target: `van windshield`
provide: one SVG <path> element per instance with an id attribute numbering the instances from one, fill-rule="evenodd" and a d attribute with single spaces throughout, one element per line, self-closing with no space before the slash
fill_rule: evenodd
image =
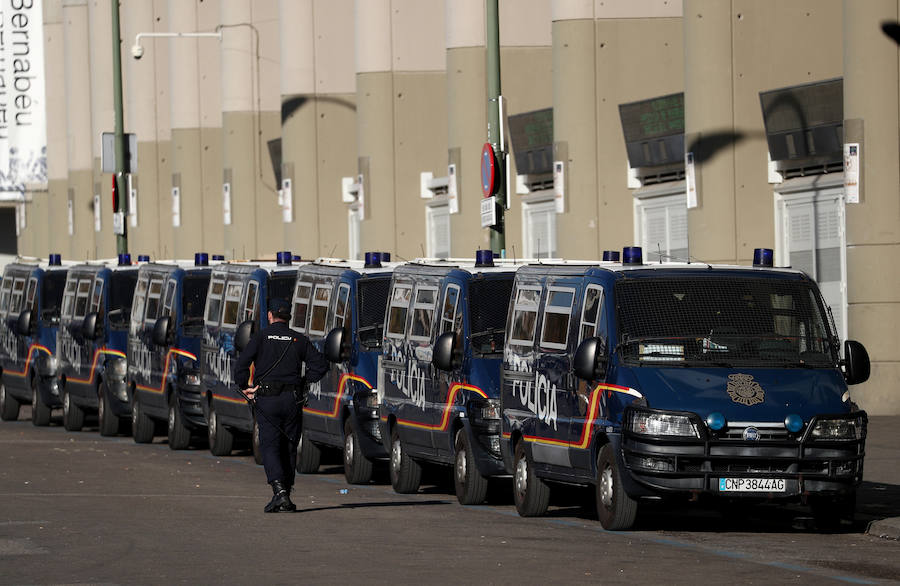
<path id="1" fill-rule="evenodd" d="M 358 306 L 358 335 L 360 344 L 365 348 L 371 350 L 381 347 L 385 313 L 391 283 L 390 278 L 379 278 L 375 279 L 359 280 L 357 284 Z"/>
<path id="2" fill-rule="evenodd" d="M 58 323 L 60 315 L 60 310 L 66 279 L 66 271 L 46 271 L 42 282 L 41 303 L 42 301 L 41 316 L 41 320 L 45 321 L 47 324 Z"/>
<path id="3" fill-rule="evenodd" d="M 620 335 L 619 347 L 626 362 L 633 365 L 648 366 L 794 367 L 829 368 L 836 366 L 838 341 L 817 289 L 808 281 L 730 275 L 694 275 L 687 277 L 664 276 L 626 279 L 618 282 L 615 287 Z"/>
<path id="4" fill-rule="evenodd" d="M 205 303 L 210 279 L 210 274 L 186 275 L 183 281 L 182 298 L 182 312 L 184 335 L 202 335 Z"/>
<path id="5" fill-rule="evenodd" d="M 111 329 L 126 329 L 129 324 L 131 313 L 131 305 L 138 274 L 138 270 L 126 270 L 122 271 L 113 271 L 110 281 L 109 300 L 109 321 Z"/>
<path id="6" fill-rule="evenodd" d="M 470 322 L 470 343 L 474 355 L 481 356 L 502 353 L 508 309 L 515 276 L 511 273 L 494 278 L 473 279 L 469 284 L 468 299 Z"/>
<path id="7" fill-rule="evenodd" d="M 268 283 L 268 298 L 269 300 L 278 298 L 290 303 L 297 278 L 296 270 L 288 272 L 276 273 L 271 276 Z"/>

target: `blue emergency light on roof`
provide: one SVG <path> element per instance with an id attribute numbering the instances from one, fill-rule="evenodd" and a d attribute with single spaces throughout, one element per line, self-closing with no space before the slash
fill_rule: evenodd
<path id="1" fill-rule="evenodd" d="M 630 246 L 628 247 L 624 247 L 622 255 L 623 259 L 623 264 L 628 265 L 642 265 L 642 248 L 637 246 Z"/>
<path id="2" fill-rule="evenodd" d="M 788 431 L 792 433 L 796 433 L 800 431 L 803 427 L 803 419 L 798 415 L 794 414 L 790 414 L 785 417 L 784 423 L 785 427 Z"/>
<path id="3" fill-rule="evenodd" d="M 757 248 L 754 250 L 753 267 L 760 267 L 771 268 L 774 266 L 773 257 L 773 250 L 766 248 Z"/>
<path id="4" fill-rule="evenodd" d="M 387 252 L 381 252 L 381 258 L 382 262 L 390 262 L 391 260 L 391 253 Z"/>
<path id="5" fill-rule="evenodd" d="M 296 255 L 296 254 L 291 257 L 293 262 L 298 262 L 302 260 L 302 259 L 301 255 Z"/>
<path id="6" fill-rule="evenodd" d="M 212 255 L 211 260 L 216 261 L 223 261 L 225 260 L 225 256 L 220 254 L 216 254 Z"/>
<path id="7" fill-rule="evenodd" d="M 602 260 L 612 262 L 620 262 L 620 254 L 618 251 L 608 250 L 604 250 Z"/>
<path id="8" fill-rule="evenodd" d="M 290 251 L 282 251 L 278 252 L 276 256 L 278 265 L 291 265 L 292 259 L 292 255 Z"/>
<path id="9" fill-rule="evenodd" d="M 118 265 L 121 266 L 131 265 L 131 257 L 130 253 L 118 253 Z"/>
<path id="10" fill-rule="evenodd" d="M 137 259 L 139 263 L 140 262 L 150 262 L 150 256 L 148 255 L 139 255 Z"/>
<path id="11" fill-rule="evenodd" d="M 489 267 L 494 266 L 493 259 L 494 258 L 492 250 L 476 250 L 475 265 L 477 267 Z"/>
<path id="12" fill-rule="evenodd" d="M 48 265 L 52 266 L 61 266 L 61 254 L 57 253 L 49 255 Z"/>
<path id="13" fill-rule="evenodd" d="M 196 266 L 208 266 L 209 262 L 209 257 L 208 253 L 203 252 L 195 253 L 194 264 Z"/>
<path id="14" fill-rule="evenodd" d="M 381 268 L 381 252 L 366 252 L 364 256 L 365 258 L 365 268 Z"/>

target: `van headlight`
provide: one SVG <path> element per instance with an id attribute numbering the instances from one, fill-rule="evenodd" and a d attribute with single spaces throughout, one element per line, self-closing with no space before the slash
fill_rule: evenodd
<path id="1" fill-rule="evenodd" d="M 55 376 L 59 365 L 58 360 L 55 356 L 51 355 L 41 354 L 41 357 L 35 362 L 40 376 L 49 377 Z"/>
<path id="2" fill-rule="evenodd" d="M 684 415 L 653 411 L 629 410 L 627 429 L 633 433 L 641 435 L 700 438 L 697 426 L 688 416 Z"/>
<path id="3" fill-rule="evenodd" d="M 497 400 L 474 400 L 470 405 L 470 410 L 473 420 L 485 422 L 501 420 L 501 407 Z"/>
<path id="4" fill-rule="evenodd" d="M 184 386 L 199 386 L 201 381 L 200 373 L 188 373 L 183 376 Z"/>
<path id="5" fill-rule="evenodd" d="M 866 423 L 863 416 L 857 416 L 853 417 L 828 419 L 820 419 L 816 421 L 810 433 L 811 440 L 859 440 L 865 437 L 866 431 Z"/>
<path id="6" fill-rule="evenodd" d="M 125 359 L 121 358 L 111 358 L 106 363 L 106 371 L 111 382 L 122 382 L 126 379 L 127 373 L 127 363 Z"/>

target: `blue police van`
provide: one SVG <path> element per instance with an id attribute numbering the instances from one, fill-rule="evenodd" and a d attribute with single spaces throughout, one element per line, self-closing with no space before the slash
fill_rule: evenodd
<path id="1" fill-rule="evenodd" d="M 236 435 L 241 439 L 250 436 L 257 463 L 261 462 L 254 412 L 235 384 L 233 370 L 239 350 L 235 346 L 235 338 L 239 329 L 245 330 L 245 338 L 249 339 L 249 334 L 268 325 L 266 306 L 270 299 L 277 298 L 290 302 L 297 279 L 297 266 L 292 264 L 293 256 L 288 252 L 278 252 L 277 262 L 227 262 L 214 267 L 211 272 L 204 313 L 205 318 L 201 348 L 201 381 L 203 396 L 201 403 L 206 421 L 210 452 L 217 456 L 231 455 Z"/>
<path id="2" fill-rule="evenodd" d="M 0 420 L 17 420 L 21 404 L 32 404 L 32 422 L 41 427 L 50 423 L 51 408 L 61 406 L 56 383 L 56 333 L 59 326 L 60 307 L 66 278 L 67 266 L 63 266 L 60 255 L 52 253 L 46 262 L 20 260 L 5 267 L 0 292 Z"/>
<path id="3" fill-rule="evenodd" d="M 381 435 L 389 457 L 390 478 L 395 492 L 406 493 L 417 491 L 421 481 L 421 462 L 452 465 L 457 499 L 464 504 L 480 503 L 486 497 L 489 477 L 506 474 L 500 454 L 500 371 L 507 309 L 515 271 L 515 267 L 501 260 L 496 267 L 489 251 L 478 251 L 477 261 L 416 261 L 399 266 L 394 270 L 385 320 L 382 359 L 378 389 L 383 392 L 380 408 Z"/>
<path id="4" fill-rule="evenodd" d="M 381 350 L 383 323 L 393 264 L 382 260 L 382 253 L 366 253 L 366 262 L 322 259 L 300 267 L 292 301 L 291 328 L 309 337 L 333 364 L 323 379 L 309 386 L 304 413 L 297 468 L 300 473 L 313 473 L 319 469 L 322 447 L 342 448 L 345 477 L 350 484 L 366 483 L 371 479 L 374 461 L 385 459 L 387 454 L 382 445 L 378 420 L 377 366 Z"/>
<path id="5" fill-rule="evenodd" d="M 170 449 L 186 449 L 189 445 L 194 431 L 206 427 L 202 406 L 200 359 L 204 327 L 204 312 L 211 272 L 208 253 L 197 253 L 193 262 L 150 263 L 140 266 L 132 307 L 127 354 L 128 376 L 132 408 L 132 436 L 136 443 L 152 442 L 157 427 L 164 422 Z"/>
<path id="6" fill-rule="evenodd" d="M 509 313 L 503 363 L 501 450 L 507 471 L 514 475 L 514 502 L 521 516 L 543 515 L 549 503 L 549 481 L 595 486 L 598 518 L 605 529 L 620 530 L 631 527 L 642 499 L 711 498 L 713 502 L 800 501 L 810 505 L 819 523 L 832 524 L 852 514 L 856 489 L 862 479 L 867 417 L 851 399 L 847 386 L 867 380 L 870 360 L 862 344 L 849 340 L 842 345 L 816 283 L 799 270 L 772 268 L 770 249 L 758 249 L 754 267 L 677 264 L 643 265 L 639 247 L 628 247 L 621 263 L 533 265 L 518 269 Z"/>
<path id="7" fill-rule="evenodd" d="M 132 301 L 139 268 L 132 264 L 130 254 L 119 254 L 117 265 L 112 263 L 80 264 L 69 268 L 62 300 L 60 323 L 57 339 L 58 380 L 62 402 L 64 427 L 70 431 L 79 431 L 83 428 L 86 412 L 97 412 L 100 429 L 119 428 L 120 424 L 129 417 L 131 410 L 126 382 L 127 366 L 126 360 L 127 340 Z"/>

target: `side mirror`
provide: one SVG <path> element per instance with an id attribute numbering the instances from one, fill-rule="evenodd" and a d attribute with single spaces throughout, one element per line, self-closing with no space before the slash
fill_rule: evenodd
<path id="1" fill-rule="evenodd" d="M 438 337 L 434 345 L 433 352 L 432 363 L 436 368 L 446 371 L 452 371 L 458 364 L 456 357 L 456 336 L 455 332 L 445 332 Z"/>
<path id="2" fill-rule="evenodd" d="M 845 375 L 847 383 L 851 385 L 857 384 L 867 381 L 870 375 L 870 360 L 867 352 L 864 346 L 859 342 L 851 340 L 846 340 L 844 348 L 844 355 Z"/>
<path id="3" fill-rule="evenodd" d="M 327 334 L 324 344 L 324 352 L 326 359 L 331 362 L 338 363 L 345 361 L 348 357 L 349 352 L 344 343 L 345 335 L 345 331 L 343 327 L 336 327 Z"/>
<path id="4" fill-rule="evenodd" d="M 574 357 L 573 371 L 577 377 L 588 381 L 601 379 L 606 375 L 606 360 L 604 344 L 600 338 L 596 337 L 591 337 L 583 340 L 576 351 Z"/>
<path id="5" fill-rule="evenodd" d="M 85 339 L 92 340 L 97 339 L 98 329 L 98 323 L 97 325 L 98 316 L 98 312 L 90 312 L 84 319 L 82 323 L 82 335 Z"/>
<path id="6" fill-rule="evenodd" d="M 243 321 L 238 327 L 234 339 L 234 346 L 239 351 L 243 351 L 249 343 L 255 328 L 255 322 L 252 320 Z"/>
<path id="7" fill-rule="evenodd" d="M 30 335 L 32 332 L 32 310 L 25 310 L 20 313 L 17 321 L 16 328 L 18 334 L 24 336 Z"/>
<path id="8" fill-rule="evenodd" d="M 162 346 L 168 346 L 170 340 L 171 316 L 163 316 L 156 320 L 152 333 L 152 341 L 155 345 Z"/>

